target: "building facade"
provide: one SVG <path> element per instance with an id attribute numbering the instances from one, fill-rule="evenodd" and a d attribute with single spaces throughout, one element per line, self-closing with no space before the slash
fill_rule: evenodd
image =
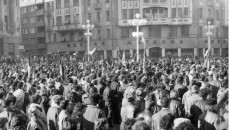
<path id="1" fill-rule="evenodd" d="M 21 43 L 20 30 L 20 11 L 19 0 L 0 0 L 0 55 L 11 56 L 15 56 L 19 55 L 19 44 Z"/>
<path id="2" fill-rule="evenodd" d="M 131 49 L 130 51 L 132 54 L 135 49 L 135 39 L 131 35 L 136 28 L 128 24 L 128 19 L 133 19 L 136 13 L 140 13 L 141 17 L 147 20 L 147 25 L 141 27 L 141 31 L 143 32 L 147 42 L 147 55 L 154 56 L 164 56 L 168 55 L 181 56 L 189 55 L 194 56 L 194 55 L 202 57 L 208 47 L 208 42 L 206 34 L 207 30 L 203 27 L 210 21 L 212 25 L 215 25 L 215 29 L 211 31 L 214 33 L 211 37 L 212 55 L 221 56 L 227 56 L 228 48 L 228 24 L 224 24 L 222 21 L 228 22 L 228 15 L 222 15 L 221 16 L 222 12 L 228 12 L 228 7 L 223 7 L 229 1 L 223 0 L 131 0 L 118 0 L 118 9 L 119 25 L 121 28 L 121 38 L 119 43 L 123 46 L 125 45 L 126 47 Z M 140 48 L 143 49 L 143 44 L 140 44 Z"/>
<path id="3" fill-rule="evenodd" d="M 53 1 L 37 0 L 35 1 L 21 0 L 21 11 L 20 9 L 21 15 L 21 25 L 22 43 L 23 47 L 24 45 L 24 50 L 21 50 L 21 52 L 24 56 L 29 50 L 31 54 L 36 55 L 42 55 L 47 53 L 47 42 L 49 42 L 50 33 L 52 33 L 53 29 Z"/>
<path id="4" fill-rule="evenodd" d="M 90 31 L 94 34 L 90 37 L 90 50 L 91 50 L 99 45 L 99 54 L 105 57 L 110 56 L 116 57 L 116 51 L 117 47 L 126 51 L 127 55 L 132 55 L 136 53 L 136 39 L 131 35 L 136 30 L 136 26 L 131 26 L 128 21 L 135 18 L 135 14 L 139 13 L 141 17 L 147 20 L 147 24 L 140 27 L 140 31 L 143 32 L 147 43 L 146 48 L 147 55 L 152 57 L 156 56 L 157 57 L 170 55 L 177 56 L 184 56 L 188 55 L 193 56 L 203 56 L 208 47 L 208 42 L 206 34 L 207 30 L 203 27 L 210 21 L 212 25 L 216 25 L 211 37 L 212 55 L 221 56 L 228 56 L 228 46 L 228 0 L 54 0 L 54 31 L 51 35 L 51 39 L 48 45 L 48 53 L 63 52 L 77 51 L 80 53 L 84 53 L 86 49 L 86 44 L 87 42 L 84 34 L 86 30 L 82 30 L 82 25 L 86 24 L 86 20 L 90 20 L 90 23 L 95 25 L 95 28 Z M 140 41 L 140 54 L 144 52 L 144 45 Z"/>

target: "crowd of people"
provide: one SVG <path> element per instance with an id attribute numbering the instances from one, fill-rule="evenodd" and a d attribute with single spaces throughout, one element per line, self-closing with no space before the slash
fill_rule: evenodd
<path id="1" fill-rule="evenodd" d="M 58 58 L 48 59 L 44 59 L 37 61 L 29 60 L 30 64 L 28 64 L 19 58 L 16 60 L 1 60 L 0 65 L 0 129 L 3 130 L 111 130 L 115 129 L 119 130 L 228 130 L 228 58 L 212 57 L 209 67 L 202 66 L 204 62 L 202 58 L 172 57 L 157 58 L 149 59 L 144 62 L 145 70 L 143 72 L 143 61 L 137 62 L 130 60 L 125 63 L 121 62 L 117 59 L 109 60 L 95 60 L 91 62 L 78 60 L 71 58 L 59 62 Z"/>

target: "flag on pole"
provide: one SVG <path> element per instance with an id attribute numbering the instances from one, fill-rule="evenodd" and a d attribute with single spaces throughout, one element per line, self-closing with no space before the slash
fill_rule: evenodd
<path id="1" fill-rule="evenodd" d="M 146 61 L 146 41 L 144 37 L 143 36 L 142 34 L 142 41 L 144 44 L 144 49 L 143 62 L 143 73 L 146 73 L 145 63 Z"/>
<path id="2" fill-rule="evenodd" d="M 125 49 L 123 52 L 122 60 L 121 61 L 124 66 L 126 61 L 125 56 Z"/>
<path id="3" fill-rule="evenodd" d="M 119 46 L 117 46 L 116 53 L 118 59 L 119 61 L 119 50 L 120 52 Z"/>
<path id="4" fill-rule="evenodd" d="M 97 46 L 97 47 L 90 51 L 89 51 L 88 55 L 90 55 L 90 56 L 94 54 L 97 50 L 99 46 Z"/>

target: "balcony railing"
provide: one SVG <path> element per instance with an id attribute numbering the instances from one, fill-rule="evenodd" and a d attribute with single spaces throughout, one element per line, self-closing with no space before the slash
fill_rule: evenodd
<path id="1" fill-rule="evenodd" d="M 146 21 L 147 19 L 147 24 L 145 25 L 166 25 L 164 24 L 173 25 L 178 25 L 176 24 L 181 25 L 179 24 L 183 25 L 192 24 L 192 18 L 172 18 L 174 19 L 170 18 L 147 18 Z M 119 19 L 119 26 L 129 26 L 131 25 L 127 22 L 130 20 L 125 20 L 121 19 L 120 21 Z"/>
<path id="2" fill-rule="evenodd" d="M 52 29 L 55 31 L 69 31 L 73 30 L 82 29 L 80 24 L 69 24 L 71 25 L 66 25 L 56 26 Z"/>
<path id="3" fill-rule="evenodd" d="M 37 26 L 45 26 L 44 21 L 38 21 L 37 24 Z"/>
<path id="4" fill-rule="evenodd" d="M 36 13 L 38 15 L 43 15 L 44 14 L 44 10 L 42 8 L 41 10 L 37 10 Z"/>

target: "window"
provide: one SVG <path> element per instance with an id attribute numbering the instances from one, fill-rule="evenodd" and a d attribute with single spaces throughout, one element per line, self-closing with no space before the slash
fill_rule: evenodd
<path id="1" fill-rule="evenodd" d="M 133 19 L 133 9 L 129 9 L 129 19 Z"/>
<path id="2" fill-rule="evenodd" d="M 58 41 L 57 40 L 56 38 L 56 34 L 54 34 L 54 42 Z"/>
<path id="3" fill-rule="evenodd" d="M 110 11 L 107 11 L 106 13 L 106 17 L 107 21 L 110 21 Z"/>
<path id="4" fill-rule="evenodd" d="M 181 36 L 184 37 L 189 37 L 189 26 L 183 25 L 185 26 L 181 26 Z"/>
<path id="5" fill-rule="evenodd" d="M 70 35 L 70 41 L 74 41 L 74 32 L 71 32 Z"/>
<path id="6" fill-rule="evenodd" d="M 152 14 L 153 18 L 158 18 L 158 9 L 152 9 Z"/>
<path id="7" fill-rule="evenodd" d="M 188 7 L 185 7 L 184 10 L 184 17 L 189 17 L 188 11 Z"/>
<path id="8" fill-rule="evenodd" d="M 181 18 L 182 18 L 182 8 L 178 8 L 178 17 Z"/>
<path id="9" fill-rule="evenodd" d="M 27 18 L 23 18 L 23 22 L 24 24 L 27 23 Z"/>
<path id="10" fill-rule="evenodd" d="M 121 18 L 126 19 L 127 19 L 127 9 L 122 9 L 122 15 L 123 17 Z"/>
<path id="11" fill-rule="evenodd" d="M 91 20 L 91 13 L 88 13 L 88 20 L 92 21 Z"/>
<path id="12" fill-rule="evenodd" d="M 171 26 L 170 28 L 169 37 L 177 37 L 177 26 Z"/>
<path id="13" fill-rule="evenodd" d="M 176 8 L 172 8 L 172 18 L 176 18 Z"/>
<path id="14" fill-rule="evenodd" d="M 79 23 L 79 14 L 75 14 L 74 17 L 74 23 Z"/>
<path id="15" fill-rule="evenodd" d="M 216 37 L 219 38 L 219 28 L 217 26 L 216 31 Z"/>
<path id="16" fill-rule="evenodd" d="M 149 31 L 149 37 L 161 37 L 161 26 L 150 26 Z"/>
<path id="17" fill-rule="evenodd" d="M 203 14 L 203 9 L 201 8 L 199 8 L 199 18 L 202 18 Z"/>
<path id="18" fill-rule="evenodd" d="M 109 29 L 107 29 L 107 39 L 111 39 L 111 30 Z"/>
<path id="19" fill-rule="evenodd" d="M 101 40 L 101 30 L 98 29 L 97 32 L 97 39 L 100 40 Z"/>
<path id="20" fill-rule="evenodd" d="M 90 6 L 91 2 L 91 0 L 87 0 L 87 5 Z"/>
<path id="21" fill-rule="evenodd" d="M 56 0 L 56 9 L 61 9 L 61 0 Z"/>
<path id="22" fill-rule="evenodd" d="M 208 17 L 211 18 L 212 16 L 212 14 L 211 9 L 208 9 Z"/>
<path id="23" fill-rule="evenodd" d="M 30 20 L 31 23 L 34 23 L 35 22 L 35 18 L 33 17 L 31 17 Z"/>
<path id="24" fill-rule="evenodd" d="M 49 42 L 53 41 L 51 39 L 51 32 L 50 34 L 49 32 L 48 37 Z"/>
<path id="25" fill-rule="evenodd" d="M 100 23 L 100 12 L 97 12 L 97 22 Z"/>
<path id="26" fill-rule="evenodd" d="M 199 37 L 202 37 L 203 33 L 203 27 L 199 27 Z"/>
<path id="27" fill-rule="evenodd" d="M 70 0 L 64 0 L 64 8 L 69 8 L 70 6 Z"/>
<path id="28" fill-rule="evenodd" d="M 216 10 L 216 20 L 219 20 L 219 10 Z"/>
<path id="29" fill-rule="evenodd" d="M 30 33 L 35 33 L 34 28 L 30 28 Z"/>
<path id="30" fill-rule="evenodd" d="M 167 10 L 162 8 L 163 9 L 159 9 L 159 17 L 162 18 L 166 18 L 167 16 Z"/>
<path id="31" fill-rule="evenodd" d="M 62 25 L 62 16 L 59 16 L 57 17 L 56 18 L 57 25 Z"/>
<path id="32" fill-rule="evenodd" d="M 70 24 L 70 15 L 66 15 L 65 18 L 64 24 L 65 23 L 66 24 Z"/>
<path id="33" fill-rule="evenodd" d="M 128 38 L 129 36 L 129 28 L 127 27 L 122 27 L 121 30 L 121 37 L 124 38 Z"/>
<path id="34" fill-rule="evenodd" d="M 73 0 L 73 6 L 79 6 L 79 0 Z"/>

